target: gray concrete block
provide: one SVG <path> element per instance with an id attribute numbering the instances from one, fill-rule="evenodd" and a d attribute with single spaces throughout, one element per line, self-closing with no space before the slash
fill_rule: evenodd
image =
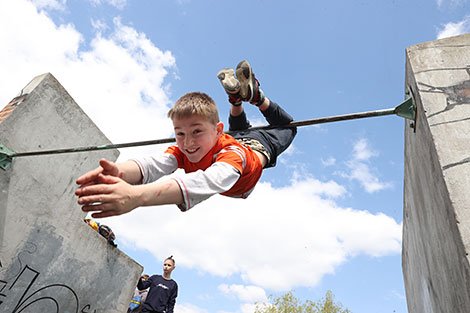
<path id="1" fill-rule="evenodd" d="M 114 161 L 118 156 L 117 149 L 97 152 L 88 152 L 15 158 L 7 170 L 0 169 L 0 311 L 5 313 L 70 312 L 122 313 L 126 311 L 142 267 L 118 249 L 107 243 L 105 239 L 82 221 L 86 214 L 81 211 L 74 194 L 76 178 L 85 172 L 96 167 L 101 156 Z M 21 92 L 24 97 L 8 110 L 8 114 L 0 118 L 0 142 L 11 150 L 21 152 L 86 146 L 110 143 L 61 85 L 51 74 L 44 74 L 33 79 Z"/>
<path id="2" fill-rule="evenodd" d="M 403 243 L 403 268 L 409 313 L 427 312 L 444 313 L 470 312 L 470 269 L 468 255 L 470 240 L 470 69 L 470 34 L 465 35 L 418 44 L 407 49 L 406 72 L 406 85 L 412 89 L 417 107 L 417 118 L 416 133 L 406 123 L 405 132 L 404 216 Z"/>

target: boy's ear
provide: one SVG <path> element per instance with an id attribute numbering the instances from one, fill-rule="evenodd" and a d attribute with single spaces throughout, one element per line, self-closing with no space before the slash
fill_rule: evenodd
<path id="1" fill-rule="evenodd" d="M 218 122 L 216 126 L 217 128 L 217 135 L 219 136 L 223 134 L 223 130 L 224 126 L 222 122 Z"/>

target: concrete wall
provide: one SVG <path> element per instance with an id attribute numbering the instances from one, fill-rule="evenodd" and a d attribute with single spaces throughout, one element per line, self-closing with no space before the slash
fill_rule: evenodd
<path id="1" fill-rule="evenodd" d="M 412 88 L 418 110 L 416 133 L 406 123 L 405 138 L 404 218 L 403 241 L 403 268 L 409 313 L 447 313 L 470 312 L 470 270 L 468 254 L 470 241 L 470 34 L 455 37 L 420 44 L 407 48 L 406 73 L 406 85 Z"/>
<path id="2" fill-rule="evenodd" d="M 69 312 L 124 313 L 127 308 L 142 267 L 118 249 L 108 244 L 104 238 L 82 221 L 85 216 L 76 203 L 77 199 L 74 194 L 76 177 L 97 166 L 100 156 L 115 160 L 118 155 L 117 150 L 15 158 L 7 170 L 0 169 L 0 241 L 0 312 L 10 313 Z M 10 108 L 9 114 L 0 121 L 0 142 L 15 152 L 20 152 L 105 144 L 110 142 L 78 106 L 66 91 L 50 73 L 35 78 L 22 90 L 23 98 Z"/>

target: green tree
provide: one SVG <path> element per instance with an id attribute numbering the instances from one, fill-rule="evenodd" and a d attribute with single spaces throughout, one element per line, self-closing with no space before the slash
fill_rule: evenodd
<path id="1" fill-rule="evenodd" d="M 327 291 L 325 297 L 315 302 L 316 301 L 307 300 L 303 303 L 293 295 L 292 290 L 280 296 L 276 297 L 272 295 L 269 296 L 270 303 L 256 304 L 255 313 L 353 313 L 348 309 L 344 309 L 340 302 L 334 303 L 334 294 L 330 291 Z"/>

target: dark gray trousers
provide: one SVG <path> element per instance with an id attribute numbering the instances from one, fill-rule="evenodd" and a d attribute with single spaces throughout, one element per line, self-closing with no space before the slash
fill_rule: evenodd
<path id="1" fill-rule="evenodd" d="M 235 139 L 250 138 L 257 140 L 267 149 L 271 156 L 270 161 L 264 168 L 274 167 L 276 165 L 277 157 L 290 146 L 297 132 L 297 127 L 278 128 L 268 129 L 269 130 L 258 129 L 250 130 L 251 125 L 246 116 L 245 111 L 239 116 L 229 116 L 229 129 L 232 135 Z M 266 111 L 261 111 L 270 125 L 275 126 L 280 126 L 288 124 L 294 119 L 277 104 L 276 102 L 270 101 L 270 105 Z"/>

